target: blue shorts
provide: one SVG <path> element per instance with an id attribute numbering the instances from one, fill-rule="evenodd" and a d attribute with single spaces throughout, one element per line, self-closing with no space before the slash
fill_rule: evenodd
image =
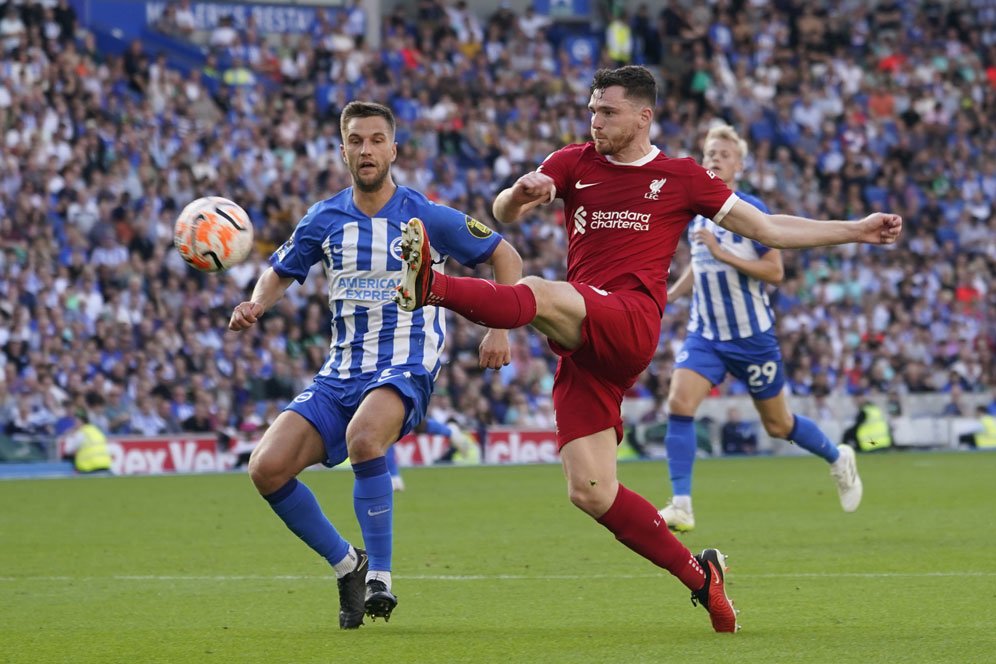
<path id="1" fill-rule="evenodd" d="M 331 468 L 343 462 L 348 456 L 346 441 L 346 428 L 366 394 L 376 389 L 387 386 L 397 390 L 405 406 L 405 417 L 399 438 L 412 430 L 425 416 L 433 387 L 433 377 L 422 365 L 390 367 L 376 373 L 370 373 L 344 380 L 316 376 L 315 381 L 293 399 L 284 409 L 298 413 L 312 424 L 323 438 L 327 458 L 322 463 Z"/>
<path id="2" fill-rule="evenodd" d="M 786 380 L 780 347 L 773 331 L 769 330 L 763 333 L 740 339 L 725 341 L 708 340 L 695 333 L 689 334 L 676 358 L 675 368 L 691 370 L 701 375 L 715 385 L 721 384 L 728 373 L 745 383 L 753 400 L 765 400 L 778 395 L 784 387 Z"/>

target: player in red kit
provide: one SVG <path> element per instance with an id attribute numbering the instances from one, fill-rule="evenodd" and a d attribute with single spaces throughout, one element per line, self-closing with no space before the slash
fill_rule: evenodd
<path id="1" fill-rule="evenodd" d="M 567 282 L 557 282 L 531 276 L 510 287 L 481 279 L 448 277 L 431 270 L 433 251 L 421 221 L 412 218 L 402 233 L 403 273 L 396 300 L 404 310 L 440 305 L 492 329 L 531 325 L 545 335 L 560 358 L 553 389 L 560 452 L 572 503 L 597 520 L 629 548 L 673 574 L 692 591 L 692 601 L 707 608 L 715 631 L 732 632 L 738 629 L 736 613 L 725 591 L 725 558 L 717 549 L 707 549 L 695 557 L 672 535 L 653 504 L 617 482 L 616 447 L 622 437 L 621 404 L 624 393 L 649 364 L 659 341 L 669 265 L 684 228 L 697 213 L 734 232 L 777 248 L 818 246 L 851 242 L 890 244 L 898 237 L 902 222 L 898 216 L 877 213 L 858 221 L 816 221 L 785 215 L 769 215 L 740 200 L 720 179 L 690 159 L 669 159 L 649 142 L 656 101 L 656 82 L 648 70 L 637 65 L 595 72 L 589 105 L 593 143 L 566 147 L 551 154 L 536 171 L 524 175 L 495 199 L 493 213 L 500 222 L 513 222 L 535 206 L 560 198 L 564 201 L 569 242 Z"/>

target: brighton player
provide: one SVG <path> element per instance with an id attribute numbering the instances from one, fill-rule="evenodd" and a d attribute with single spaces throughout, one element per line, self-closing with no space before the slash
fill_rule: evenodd
<path id="1" fill-rule="evenodd" d="M 396 157 L 394 114 L 381 104 L 351 102 L 341 112 L 342 156 L 349 169 L 353 186 L 311 207 L 286 243 L 275 252 L 256 285 L 250 300 L 236 306 L 228 327 L 245 331 L 278 301 L 292 281 L 304 282 L 313 265 L 321 263 L 329 283 L 329 301 L 333 318 L 330 356 L 309 387 L 296 396 L 268 429 L 249 460 L 249 473 L 255 486 L 288 528 L 331 564 L 338 579 L 341 629 L 359 628 L 365 615 L 388 619 L 398 600 L 391 588 L 393 490 L 384 451 L 423 419 L 439 368 L 445 330 L 443 311 L 431 308 L 410 314 L 388 301 L 401 276 L 401 228 L 412 215 L 419 215 L 437 239 L 433 259 L 440 265 L 447 254 L 468 266 L 489 262 L 499 283 L 513 283 L 521 277 L 522 259 L 509 244 L 483 224 L 455 210 L 430 202 L 420 193 L 394 183 L 390 168 Z M 366 550 L 350 545 L 327 519 L 311 491 L 296 476 L 317 462 L 334 467 L 349 457 L 355 474 L 354 507 Z M 489 331 L 480 345 L 480 365 L 497 369 L 511 361 L 507 331 Z"/>
<path id="2" fill-rule="evenodd" d="M 536 171 L 524 175 L 497 196 L 492 209 L 498 221 L 512 222 L 538 205 L 563 198 L 569 239 L 566 283 L 530 276 L 511 287 L 480 279 L 448 277 L 431 272 L 430 228 L 414 218 L 403 231 L 405 266 L 396 300 L 406 311 L 429 305 L 444 306 L 488 328 L 513 328 L 530 324 L 548 337 L 551 348 L 561 356 L 553 390 L 559 448 L 571 502 L 608 529 L 623 544 L 677 577 L 708 611 L 715 631 L 732 632 L 738 629 L 736 613 L 725 591 L 725 557 L 712 547 L 694 557 L 669 530 L 653 504 L 617 482 L 616 447 L 622 437 L 621 404 L 623 394 L 650 362 L 658 345 L 669 261 L 689 220 L 698 213 L 733 231 L 772 246 L 799 247 L 860 241 L 879 244 L 895 243 L 903 224 L 899 216 L 877 213 L 858 221 L 815 221 L 784 215 L 768 215 L 738 198 L 721 180 L 690 159 L 669 159 L 650 143 L 649 134 L 656 102 L 656 81 L 644 66 L 596 71 L 589 100 L 592 142 L 565 147 L 551 154 Z"/>
<path id="3" fill-rule="evenodd" d="M 773 330 L 774 318 L 764 284 L 781 282 L 784 271 L 780 252 L 723 228 L 700 214 L 688 226 L 692 263 L 666 293 L 669 300 L 693 292 L 688 334 L 677 356 L 668 396 L 668 425 L 665 439 L 673 496 L 660 513 L 672 530 L 684 532 L 695 528 L 691 497 L 692 472 L 696 450 L 694 414 L 708 393 L 730 373 L 745 383 L 769 435 L 787 440 L 828 461 L 844 512 L 854 512 L 862 498 L 862 483 L 857 472 L 854 451 L 848 446 L 835 446 L 811 419 L 790 412 L 784 392 L 785 376 L 780 349 Z M 732 127 L 724 125 L 711 128 L 705 137 L 703 165 L 735 192 L 747 153 L 747 144 Z M 767 213 L 767 207 L 753 195 L 738 193 L 740 199 Z"/>

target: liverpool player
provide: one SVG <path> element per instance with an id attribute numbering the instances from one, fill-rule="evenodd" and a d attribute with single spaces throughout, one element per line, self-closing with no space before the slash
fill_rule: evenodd
<path id="1" fill-rule="evenodd" d="M 510 287 L 475 278 L 454 278 L 432 272 L 432 250 L 423 223 L 413 218 L 402 233 L 403 273 L 396 300 L 406 311 L 429 305 L 446 307 L 478 323 L 496 328 L 513 328 L 529 324 L 547 336 L 551 347 L 560 357 L 553 393 L 559 445 L 571 502 L 598 521 L 628 547 L 676 576 L 708 611 L 715 631 L 732 632 L 738 628 L 735 610 L 724 589 L 725 558 L 717 549 L 707 549 L 695 557 L 672 535 L 654 505 L 617 482 L 616 447 L 622 436 L 620 411 L 623 394 L 650 362 L 658 344 L 670 260 L 689 219 L 700 214 L 729 230 L 774 247 L 803 247 L 855 242 L 888 244 L 896 241 L 902 225 L 899 216 L 877 213 L 858 221 L 814 221 L 786 215 L 768 215 L 738 198 L 720 179 L 690 159 L 669 159 L 649 142 L 656 101 L 656 82 L 648 70 L 637 65 L 596 72 L 590 92 L 592 143 L 568 146 L 551 154 L 536 171 L 524 175 L 497 196 L 492 210 L 499 221 L 512 222 L 537 205 L 559 198 L 564 200 L 569 237 L 567 282 L 557 282 L 531 276 Z"/>

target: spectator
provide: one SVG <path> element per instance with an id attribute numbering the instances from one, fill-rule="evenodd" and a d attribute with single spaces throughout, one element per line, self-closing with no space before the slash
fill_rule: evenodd
<path id="1" fill-rule="evenodd" d="M 148 374 L 172 370 L 167 387 L 210 373 L 236 413 L 251 391 L 276 405 L 299 366 L 323 359 L 292 357 L 292 335 L 280 338 L 291 374 L 270 383 L 245 379 L 229 344 L 205 348 L 197 321 L 240 300 L 263 260 L 303 212 L 304 202 L 346 185 L 335 118 L 344 98 L 390 98 L 412 133 L 400 143 L 396 172 L 401 183 L 427 188 L 434 181 L 439 200 L 478 196 L 484 222 L 495 189 L 563 143 L 587 139 L 587 116 L 573 103 L 589 95 L 582 82 L 606 59 L 567 51 L 545 16 L 500 3 L 490 17 L 457 2 L 423 4 L 432 30 L 419 38 L 415 13 L 400 6 L 384 19 L 381 49 L 357 39 L 362 3 L 349 3 L 345 21 L 319 22 L 301 53 L 312 66 L 297 68 L 294 88 L 280 79 L 265 38 L 249 22 L 241 34 L 229 16 L 213 32 L 217 43 L 199 73 L 181 76 L 174 62 L 150 64 L 140 46 L 121 57 L 99 51 L 92 33 L 78 31 L 72 3 L 58 0 L 51 14 L 16 10 L 27 3 L 5 3 L 0 11 L 0 44 L 11 47 L 0 82 L 0 349 L 10 418 L 20 389 L 49 362 L 56 383 L 75 404 L 101 374 L 115 384 L 90 414 L 108 419 L 112 434 L 128 429 L 137 398 L 149 395 Z M 675 2 L 635 11 L 633 36 L 669 87 L 655 117 L 655 143 L 670 155 L 693 155 L 708 127 L 722 120 L 763 140 L 745 167 L 751 186 L 765 190 L 773 209 L 822 217 L 860 215 L 877 200 L 903 212 L 911 233 L 899 252 L 873 249 L 786 252 L 786 279 L 773 299 L 793 388 L 834 398 L 866 383 L 872 391 L 926 394 L 960 383 L 963 403 L 994 388 L 996 336 L 991 325 L 996 269 L 996 171 L 992 160 L 995 52 L 973 45 L 991 43 L 991 12 L 977 3 L 909 5 L 897 27 L 887 12 L 857 16 L 844 36 L 819 3 L 791 12 L 785 3 L 765 3 L 765 21 L 755 21 L 757 3 L 732 3 L 703 16 Z M 186 268 L 170 248 L 177 207 L 203 193 L 233 196 L 251 212 L 262 244 L 249 265 L 209 279 Z M 514 387 L 530 399 L 531 368 L 496 390 L 475 366 L 461 362 L 454 344 L 432 403 L 451 413 L 466 408 L 485 422 L 504 419 Z M 508 237 L 523 252 L 527 273 L 562 279 L 565 224 L 559 209 L 539 209 Z M 289 329 L 305 326 L 307 309 L 328 297 L 311 284 L 288 291 L 289 307 L 272 312 Z M 551 353 L 529 333 L 518 339 L 540 382 L 551 379 Z M 652 394 L 675 350 L 664 344 L 637 388 Z M 121 357 L 106 365 L 90 359 L 91 351 L 103 351 L 108 335 L 97 323 L 106 309 Z M 231 48 L 240 52 L 242 86 L 221 83 Z M 665 311 L 665 334 L 684 325 L 687 306 L 679 301 Z M 308 325 L 321 350 L 329 343 L 330 320 L 321 314 Z M 178 0 L 172 25 L 193 24 L 192 2 Z M 875 44 L 868 36 L 881 15 L 894 34 Z M 449 94 L 443 123 L 422 119 Z M 482 331 L 467 325 L 460 346 L 474 348 Z M 676 276 L 688 262 L 684 247 L 673 262 Z M 342 78 L 328 81 L 334 60 Z M 717 395 L 740 389 L 729 383 Z M 464 90 L 474 104 L 456 98 Z"/>
<path id="2" fill-rule="evenodd" d="M 189 417 L 182 421 L 182 430 L 188 432 L 201 432 L 199 433 L 214 431 L 217 427 L 210 411 L 210 405 L 206 397 L 202 397 L 196 401 L 193 412 Z"/>
<path id="3" fill-rule="evenodd" d="M 86 410 L 78 409 L 74 415 L 72 427 L 66 436 L 62 459 L 72 461 L 76 470 L 82 474 L 111 473 L 112 458 L 108 448 L 106 435 L 101 429 L 89 422 Z"/>
<path id="4" fill-rule="evenodd" d="M 979 405 L 976 409 L 977 427 L 975 431 L 962 434 L 958 438 L 961 445 L 975 449 L 996 449 L 996 416 L 990 414 L 985 405 Z"/>
<path id="5" fill-rule="evenodd" d="M 215 27 L 211 32 L 209 39 L 209 45 L 217 52 L 223 52 L 227 49 L 233 46 L 238 39 L 238 33 L 234 26 L 234 18 L 230 15 L 226 15 L 220 19 Z"/>
<path id="6" fill-rule="evenodd" d="M 965 416 L 967 412 L 962 402 L 963 392 L 960 382 L 957 382 L 950 385 L 949 396 L 949 400 L 945 405 L 940 414 L 943 417 L 958 417 Z"/>
<path id="7" fill-rule="evenodd" d="M 842 444 L 852 446 L 862 452 L 874 451 L 884 449 L 892 445 L 892 436 L 891 427 L 881 409 L 866 394 L 861 394 L 856 397 L 857 413 L 854 424 L 843 433 Z"/>
<path id="8" fill-rule="evenodd" d="M 743 421 L 739 409 L 732 407 L 727 412 L 727 419 L 721 429 L 721 444 L 724 455 L 752 455 L 758 452 L 758 436 L 756 427 L 754 423 Z"/>

